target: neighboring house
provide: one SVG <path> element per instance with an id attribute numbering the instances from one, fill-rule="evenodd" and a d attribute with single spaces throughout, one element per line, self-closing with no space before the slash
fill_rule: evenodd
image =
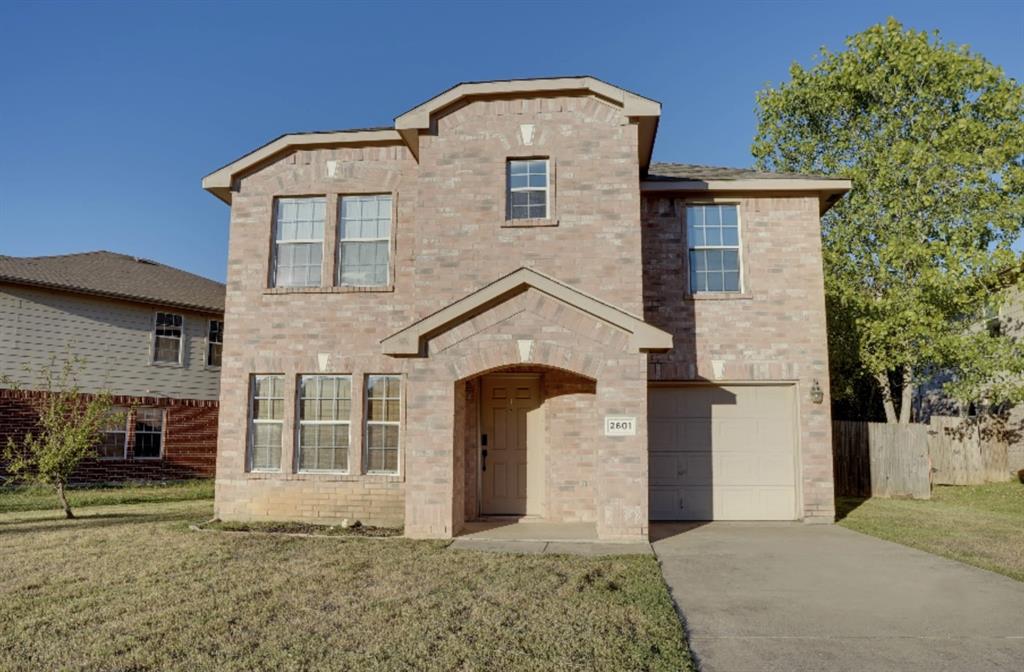
<path id="1" fill-rule="evenodd" d="M 35 426 L 41 383 L 39 371 L 54 360 L 58 369 L 70 355 L 81 360 L 76 376 L 83 393 L 110 391 L 124 419 L 108 428 L 96 459 L 83 462 L 74 480 L 104 481 L 131 478 L 176 478 L 214 475 L 220 368 L 224 331 L 224 284 L 145 259 L 103 251 L 88 253 L 26 258 L 0 256 L 0 373 L 7 381 L 0 388 L 0 443 L 6 444 L 9 435 L 18 440 Z"/>
<path id="2" fill-rule="evenodd" d="M 1003 404 L 995 408 L 990 407 L 986 409 L 983 403 L 962 404 L 945 393 L 943 386 L 951 380 L 950 372 L 941 372 L 918 387 L 914 407 L 914 418 L 916 422 L 929 423 L 932 416 L 975 416 L 985 410 L 992 411 L 992 417 L 1000 419 L 991 426 L 998 428 L 999 442 L 1007 444 L 1008 471 L 1017 472 L 1024 469 L 1024 404 Z M 993 334 L 1004 334 L 1018 339 L 1024 336 L 1024 293 L 1011 283 L 1017 283 L 1019 269 L 1013 273 L 1000 276 L 997 292 L 1002 293 L 1002 300 L 997 307 L 987 305 L 980 319 L 972 325 L 970 329 L 986 329 Z"/>
<path id="3" fill-rule="evenodd" d="M 650 162 L 661 104 L 590 77 L 462 83 L 397 117 L 392 128 L 284 135 L 205 177 L 203 187 L 231 206 L 227 320 L 233 334 L 224 351 L 215 514 L 224 519 L 351 519 L 403 527 L 411 537 L 453 537 L 470 520 L 494 515 L 593 524 L 603 539 L 645 539 L 650 519 L 834 520 L 820 215 L 850 188 L 847 180 Z"/>

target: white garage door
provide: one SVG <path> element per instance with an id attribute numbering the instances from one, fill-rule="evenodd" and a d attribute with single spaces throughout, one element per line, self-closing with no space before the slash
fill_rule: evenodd
<path id="1" fill-rule="evenodd" d="M 654 520 L 791 520 L 796 518 L 796 440 L 793 386 L 718 386 L 651 387 L 648 398 L 650 518 Z"/>

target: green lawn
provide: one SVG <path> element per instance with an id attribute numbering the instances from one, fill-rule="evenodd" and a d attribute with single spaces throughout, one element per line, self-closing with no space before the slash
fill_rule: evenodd
<path id="1" fill-rule="evenodd" d="M 169 482 L 129 483 L 118 485 L 72 487 L 67 491 L 69 502 L 72 508 L 102 505 L 129 504 L 212 499 L 214 486 L 213 479 L 197 479 L 186 481 Z M 0 513 L 61 508 L 53 488 L 37 486 L 0 486 Z"/>
<path id="2" fill-rule="evenodd" d="M 931 500 L 888 499 L 874 498 L 867 500 L 840 498 L 836 503 L 843 527 L 947 557 L 1024 581 L 1024 486 L 1019 481 L 975 486 L 937 486 L 933 491 Z"/>
<path id="3" fill-rule="evenodd" d="M 638 556 L 591 558 L 543 555 L 517 556 L 449 550 L 443 542 L 347 537 L 298 538 L 273 535 L 189 531 L 188 524 L 211 518 L 212 506 L 209 499 L 110 506 L 80 506 L 78 520 L 64 520 L 55 511 L 0 512 L 0 669 L 7 671 L 51 669 L 74 670 L 693 670 L 683 633 L 654 558 Z"/>

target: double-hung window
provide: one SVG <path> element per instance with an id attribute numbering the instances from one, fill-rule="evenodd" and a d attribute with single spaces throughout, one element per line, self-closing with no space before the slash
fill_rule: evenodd
<path id="1" fill-rule="evenodd" d="M 284 403 L 284 375 L 253 375 L 251 383 L 251 401 L 249 437 L 249 468 L 254 471 L 275 471 L 280 470 Z"/>
<path id="2" fill-rule="evenodd" d="M 549 163 L 547 159 L 508 160 L 508 203 L 510 219 L 543 219 L 548 217 L 549 203 Z"/>
<path id="3" fill-rule="evenodd" d="M 221 367 L 224 327 L 224 322 L 219 320 L 210 320 L 208 326 L 207 351 L 207 367 Z"/>
<path id="4" fill-rule="evenodd" d="M 177 314 L 157 312 L 155 318 L 154 335 L 153 362 L 181 364 L 181 358 L 183 335 L 183 317 Z"/>
<path id="5" fill-rule="evenodd" d="M 385 286 L 389 284 L 389 274 L 392 214 L 392 195 L 343 196 L 339 203 L 339 220 L 337 285 L 346 286 Z"/>
<path id="6" fill-rule="evenodd" d="M 275 211 L 273 267 L 272 284 L 278 287 L 316 287 L 320 285 L 323 254 L 324 223 L 326 202 L 324 197 L 305 197 L 301 198 L 277 198 Z"/>
<path id="7" fill-rule="evenodd" d="M 163 409 L 155 408 L 138 408 L 135 413 L 135 428 L 134 457 L 138 459 L 156 459 L 162 457 L 162 449 L 165 413 Z"/>
<path id="8" fill-rule="evenodd" d="M 689 251 L 690 293 L 709 292 L 741 292 L 741 276 L 738 204 L 694 204 L 686 206 L 687 238 Z"/>
<path id="9" fill-rule="evenodd" d="M 128 430 L 129 409 L 120 407 L 114 407 L 110 409 L 100 442 L 97 448 L 98 457 L 102 459 L 115 459 L 122 460 L 126 458 Z"/>
<path id="10" fill-rule="evenodd" d="M 366 395 L 366 455 L 367 461 L 366 472 L 371 473 L 384 473 L 393 474 L 399 472 L 399 440 L 401 393 L 400 375 L 370 375 L 367 380 Z"/>
<path id="11" fill-rule="evenodd" d="M 350 441 L 350 421 L 352 404 L 351 389 L 351 377 L 343 375 L 305 375 L 300 378 L 299 388 L 298 471 L 321 471 L 344 472 L 348 471 L 348 456 Z"/>

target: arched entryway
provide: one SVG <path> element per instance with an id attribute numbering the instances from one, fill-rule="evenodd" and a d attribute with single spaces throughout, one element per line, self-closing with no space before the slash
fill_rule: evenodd
<path id="1" fill-rule="evenodd" d="M 468 521 L 498 517 L 565 522 L 593 522 L 596 518 L 593 484 L 595 437 L 589 437 L 597 425 L 596 384 L 594 379 L 561 368 L 533 365 L 512 365 L 491 370 L 456 382 L 455 428 L 461 428 L 461 489 L 463 518 Z"/>

